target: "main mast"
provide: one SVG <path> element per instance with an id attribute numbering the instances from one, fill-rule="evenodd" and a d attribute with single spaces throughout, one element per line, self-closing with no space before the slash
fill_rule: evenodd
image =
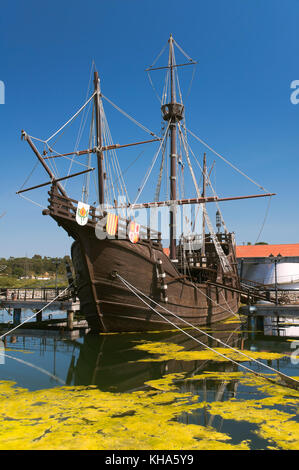
<path id="1" fill-rule="evenodd" d="M 205 198 L 206 196 L 206 174 L 207 170 L 206 159 L 206 153 L 204 153 L 203 164 L 203 184 L 202 197 Z M 205 211 L 203 211 L 202 218 L 202 255 L 205 255 Z"/>
<path id="2" fill-rule="evenodd" d="M 162 109 L 163 119 L 169 122 L 170 136 L 170 198 L 173 203 L 173 205 L 170 211 L 170 260 L 176 260 L 176 207 L 175 205 L 177 196 L 176 193 L 176 188 L 177 184 L 176 179 L 177 153 L 176 144 L 177 122 L 183 118 L 183 112 L 184 106 L 181 104 L 176 102 L 175 83 L 174 67 L 175 68 L 173 45 L 173 38 L 170 34 L 169 45 L 169 62 L 168 67 L 170 70 L 170 83 L 171 87 L 170 94 L 170 103 L 164 104 L 161 109 Z"/>
<path id="3" fill-rule="evenodd" d="M 100 89 L 98 72 L 96 70 L 94 73 L 94 88 L 95 92 L 94 101 L 95 110 L 96 128 L 96 136 L 97 150 L 96 152 L 97 156 L 98 178 L 98 191 L 99 205 L 104 204 L 104 184 L 103 161 L 102 141 L 101 124 L 101 119 L 100 96 Z"/>

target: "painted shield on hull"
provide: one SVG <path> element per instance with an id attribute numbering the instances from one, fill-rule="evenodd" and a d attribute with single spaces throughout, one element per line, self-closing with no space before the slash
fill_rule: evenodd
<path id="1" fill-rule="evenodd" d="M 118 216 L 112 213 L 108 213 L 107 216 L 106 231 L 109 235 L 114 236 L 116 233 L 118 225 Z"/>
<path id="2" fill-rule="evenodd" d="M 77 210 L 76 215 L 76 220 L 78 224 L 82 226 L 87 224 L 88 220 L 89 211 L 90 207 L 89 205 L 82 202 L 78 202 Z"/>
<path id="3" fill-rule="evenodd" d="M 135 222 L 131 222 L 129 228 L 129 240 L 133 243 L 137 243 L 139 239 L 140 224 L 138 224 Z"/>

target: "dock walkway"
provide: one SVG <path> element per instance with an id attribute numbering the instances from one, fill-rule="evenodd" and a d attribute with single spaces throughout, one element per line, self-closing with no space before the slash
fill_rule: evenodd
<path id="1" fill-rule="evenodd" d="M 270 316 L 275 317 L 295 317 L 299 318 L 299 305 L 293 304 L 295 305 L 281 305 L 269 304 L 257 303 L 254 305 L 248 305 L 240 307 L 240 313 L 244 315 L 260 317 Z"/>
<path id="2" fill-rule="evenodd" d="M 52 311 L 55 310 L 67 311 L 68 327 L 73 328 L 73 320 L 74 312 L 78 312 L 80 309 L 80 303 L 76 298 L 74 292 L 66 292 L 66 287 L 63 288 L 0 288 L 0 309 L 13 310 L 13 324 L 16 325 L 21 323 L 21 319 L 22 309 L 28 309 L 33 311 L 37 310 L 36 321 L 41 323 L 42 319 L 42 313 L 48 310 Z"/>

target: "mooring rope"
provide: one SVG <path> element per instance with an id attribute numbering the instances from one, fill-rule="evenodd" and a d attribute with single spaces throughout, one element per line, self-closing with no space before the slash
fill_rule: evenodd
<path id="1" fill-rule="evenodd" d="M 68 287 L 61 292 L 53 299 L 41 309 L 37 312 L 35 313 L 31 316 L 27 318 L 22 322 L 18 325 L 13 328 L 0 336 L 0 340 L 9 334 L 17 329 L 30 320 L 40 313 L 48 307 L 61 296 L 68 290 L 70 289 L 73 284 L 72 282 Z"/>
<path id="2" fill-rule="evenodd" d="M 272 380 L 268 377 L 253 370 L 229 357 L 210 347 L 193 336 L 184 330 L 167 318 L 144 300 L 141 296 L 136 293 L 138 292 L 147 299 L 155 304 L 179 320 L 203 334 L 219 343 L 228 348 L 265 368 L 270 370 L 281 377 L 289 381 L 296 383 L 297 389 L 299 381 L 249 356 L 243 352 L 231 346 L 217 338 L 216 338 L 197 327 L 193 325 L 186 320 L 178 316 L 172 312 L 156 302 L 131 284 L 123 278 L 117 273 L 116 275 L 125 286 L 137 297 L 152 310 L 156 313 L 162 318 L 176 328 L 203 346 L 208 349 L 229 361 L 258 376 L 277 384 L 276 382 Z"/>
<path id="3" fill-rule="evenodd" d="M 221 291 L 222 296 L 227 306 L 227 308 L 225 308 L 210 297 L 202 290 L 192 282 L 192 280 L 190 281 L 194 288 L 195 288 L 203 295 L 209 300 L 220 308 L 225 311 L 229 311 L 232 315 L 238 318 L 240 317 L 239 314 L 237 314 L 232 310 L 227 301 L 225 298 L 223 291 Z M 189 275 L 191 278 L 191 273 L 190 268 L 187 262 L 186 262 Z M 186 256 L 184 252 L 184 258 L 186 261 Z"/>

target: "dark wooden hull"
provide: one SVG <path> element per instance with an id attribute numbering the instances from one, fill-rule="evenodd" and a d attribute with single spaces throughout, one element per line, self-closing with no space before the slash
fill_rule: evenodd
<path id="1" fill-rule="evenodd" d="M 184 320 L 194 325 L 204 325 L 221 321 L 238 311 L 239 299 L 237 294 L 222 288 L 192 282 L 187 279 L 183 278 L 169 258 L 157 244 L 143 241 L 133 244 L 127 239 L 123 240 L 111 239 L 99 240 L 95 235 L 94 228 L 89 226 L 79 226 L 75 221 L 54 217 L 76 241 L 72 246 L 72 258 L 76 276 L 77 291 L 81 306 L 81 311 L 86 317 L 92 330 L 110 332 L 133 331 L 145 331 L 169 329 L 173 328 L 172 323 L 181 327 L 188 327 Z M 115 277 L 115 272 L 161 306 L 157 307 L 154 303 L 144 299 L 148 303 L 166 318 L 162 318 L 126 287 L 119 278 Z M 159 259 L 165 276 L 168 301 L 164 301 L 163 290 L 157 272 L 157 264 Z M 237 275 L 233 275 L 230 285 L 235 285 Z M 179 317 L 177 318 L 160 307 L 164 307 Z M 221 282 L 221 272 L 217 278 L 217 282 Z"/>

